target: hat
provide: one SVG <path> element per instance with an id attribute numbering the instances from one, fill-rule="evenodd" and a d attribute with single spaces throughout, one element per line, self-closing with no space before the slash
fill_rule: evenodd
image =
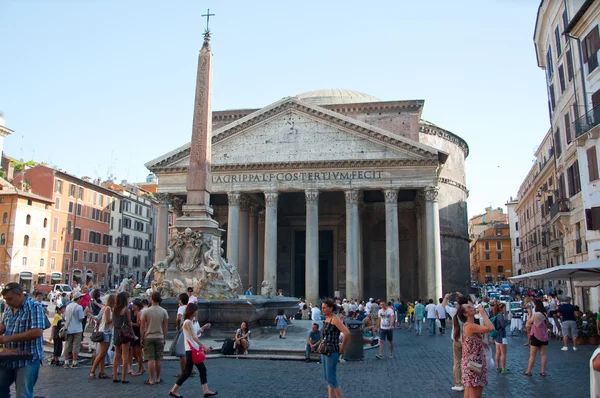
<path id="1" fill-rule="evenodd" d="M 346 300 L 344 297 L 343 302 L 347 302 L 347 298 Z"/>
<path id="2" fill-rule="evenodd" d="M 565 296 L 563 300 L 564 301 L 570 301 L 573 299 L 569 296 Z"/>
<path id="3" fill-rule="evenodd" d="M 76 292 L 73 297 L 73 300 L 79 299 L 80 298 L 86 295 L 80 292 Z"/>
<path id="4" fill-rule="evenodd" d="M 59 310 L 65 307 L 67 305 L 65 305 L 61 303 L 57 305 L 56 305 L 55 309 L 58 310 Z"/>
<path id="5" fill-rule="evenodd" d="M 370 300 L 372 303 L 373 299 L 374 298 L 369 298 L 369 302 Z"/>

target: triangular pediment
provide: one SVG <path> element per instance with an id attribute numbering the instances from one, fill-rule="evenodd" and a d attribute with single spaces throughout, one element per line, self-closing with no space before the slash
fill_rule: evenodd
<path id="1" fill-rule="evenodd" d="M 414 164 L 433 164 L 443 157 L 437 149 L 433 148 L 337 113 L 302 101 L 295 98 L 286 98 L 251 114 L 213 132 L 212 161 L 213 166 L 289 163 L 356 161 L 404 161 Z M 145 165 L 150 169 L 186 167 L 189 163 L 189 143 Z"/>

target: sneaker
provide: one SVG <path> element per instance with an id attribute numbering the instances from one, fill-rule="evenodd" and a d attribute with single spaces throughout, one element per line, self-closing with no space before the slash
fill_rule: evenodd
<path id="1" fill-rule="evenodd" d="M 393 358 L 393 354 L 390 354 L 389 357 L 391 360 Z"/>
<path id="2" fill-rule="evenodd" d="M 505 369 L 504 371 L 503 369 L 501 373 L 504 374 L 511 373 L 511 371 L 509 369 Z"/>
<path id="3" fill-rule="evenodd" d="M 306 357 L 305 362 L 307 362 L 307 363 L 311 361 L 308 357 L 307 359 Z"/>
<path id="4" fill-rule="evenodd" d="M 561 351 L 568 351 L 568 347 L 564 346 L 561 348 Z"/>
<path id="5" fill-rule="evenodd" d="M 375 338 L 374 338 L 371 343 L 371 346 L 375 346 L 378 345 L 379 341 L 379 339 Z"/>
<path id="6" fill-rule="evenodd" d="M 573 351 L 577 351 L 577 347 L 573 347 Z"/>
<path id="7" fill-rule="evenodd" d="M 381 360 L 382 358 L 382 356 L 378 354 L 375 356 L 376 358 Z"/>
<path id="8" fill-rule="evenodd" d="M 67 369 L 68 369 L 72 366 L 68 363 L 66 361 L 64 364 L 64 368 Z"/>
<path id="9" fill-rule="evenodd" d="M 450 389 L 453 391 L 461 392 L 464 391 L 464 387 L 462 386 L 454 386 Z"/>
<path id="10" fill-rule="evenodd" d="M 79 368 L 82 366 L 78 363 L 73 363 L 71 366 L 71 368 Z"/>
<path id="11" fill-rule="evenodd" d="M 502 368 L 497 368 L 497 373 L 501 373 L 502 372 Z"/>

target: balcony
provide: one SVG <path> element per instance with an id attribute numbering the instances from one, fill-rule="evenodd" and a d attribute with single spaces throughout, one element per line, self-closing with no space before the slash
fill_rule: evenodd
<path id="1" fill-rule="evenodd" d="M 579 137 L 592 129 L 600 123 L 600 106 L 596 106 L 578 119 L 574 121 L 575 129 L 575 137 Z"/>
<path id="2" fill-rule="evenodd" d="M 570 201 L 567 199 L 560 199 L 560 200 L 554 203 L 550 206 L 550 214 L 552 219 L 553 219 L 560 213 L 569 213 L 570 211 Z"/>

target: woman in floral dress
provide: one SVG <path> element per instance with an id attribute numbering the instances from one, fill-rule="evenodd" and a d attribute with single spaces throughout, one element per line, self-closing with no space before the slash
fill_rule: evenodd
<path id="1" fill-rule="evenodd" d="M 477 308 L 483 325 L 475 324 L 475 309 L 472 304 L 463 304 L 459 309 L 457 315 L 464 324 L 462 339 L 462 358 L 461 362 L 462 378 L 462 383 L 465 388 L 464 398 L 481 398 L 483 389 L 487 384 L 487 377 L 486 360 L 484 352 L 484 347 L 483 334 L 487 333 L 495 329 L 482 305 Z M 480 364 L 480 371 L 472 370 L 478 366 Z"/>

